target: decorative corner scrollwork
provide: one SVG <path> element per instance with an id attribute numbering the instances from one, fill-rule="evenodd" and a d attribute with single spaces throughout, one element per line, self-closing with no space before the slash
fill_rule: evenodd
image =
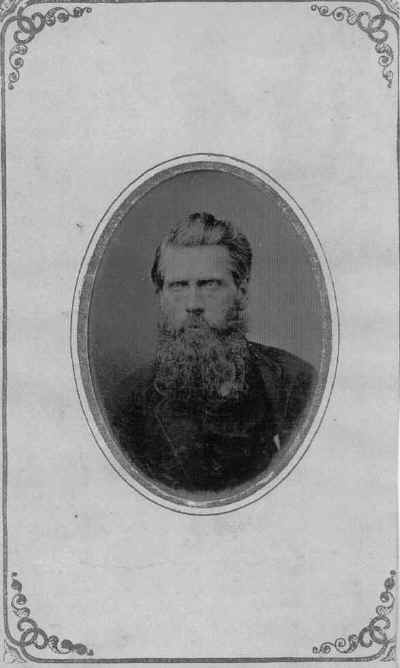
<path id="1" fill-rule="evenodd" d="M 388 44 L 389 32 L 386 27 L 388 23 L 392 24 L 397 32 L 398 30 L 398 21 L 386 12 L 383 6 L 374 1 L 373 4 L 378 8 L 378 12 L 373 14 L 365 10 L 357 12 L 352 8 L 345 6 L 339 6 L 332 10 L 324 5 L 311 4 L 311 11 L 317 11 L 321 17 L 331 17 L 336 21 L 340 22 L 345 20 L 349 25 L 357 25 L 362 32 L 366 33 L 369 38 L 375 45 L 375 50 L 379 57 L 378 63 L 382 69 L 382 76 L 387 82 L 388 87 L 392 87 L 393 77 L 393 71 L 390 69 L 394 59 L 394 53 L 392 47 Z M 390 4 L 390 10 L 398 16 L 398 11 L 394 0 L 384 0 Z"/>
<path id="2" fill-rule="evenodd" d="M 15 44 L 10 50 L 9 57 L 9 61 L 12 71 L 9 75 L 8 80 L 8 87 L 12 90 L 15 84 L 20 78 L 20 70 L 24 64 L 24 57 L 28 51 L 28 45 L 43 29 L 46 26 L 53 27 L 57 22 L 65 23 L 72 18 L 79 18 L 93 10 L 89 7 L 76 7 L 71 11 L 62 7 L 53 7 L 44 14 L 38 11 L 35 12 L 30 15 L 23 14 L 24 7 L 20 6 L 15 17 L 17 28 L 13 35 Z"/>
<path id="3" fill-rule="evenodd" d="M 396 636 L 389 637 L 389 633 L 392 623 L 389 616 L 393 611 L 395 604 L 395 597 L 392 590 L 396 587 L 396 572 L 392 570 L 389 577 L 385 581 L 384 585 L 385 589 L 380 595 L 380 600 L 383 605 L 378 605 L 375 610 L 376 614 L 366 626 L 357 634 L 352 634 L 347 637 L 340 637 L 332 642 L 328 641 L 324 642 L 318 647 L 313 647 L 313 654 L 319 654 L 328 655 L 334 650 L 340 654 L 349 654 L 360 648 L 369 648 L 374 645 L 382 647 L 378 653 L 380 660 L 387 661 L 395 660 L 396 656 Z"/>
<path id="4" fill-rule="evenodd" d="M 3 663 L 22 663 L 27 662 L 20 654 L 17 648 L 14 647 L 6 641 L 4 641 Z"/>
<path id="5" fill-rule="evenodd" d="M 18 641 L 18 645 L 22 648 L 32 646 L 39 650 L 49 649 L 56 654 L 66 654 L 75 653 L 81 656 L 93 656 L 93 650 L 89 649 L 82 643 L 74 643 L 67 639 L 60 640 L 59 636 L 53 635 L 49 636 L 34 620 L 31 616 L 31 611 L 27 606 L 27 599 L 22 590 L 22 585 L 20 581 L 16 579 L 18 574 L 14 571 L 12 574 L 11 588 L 16 591 L 11 601 L 11 607 L 14 614 L 18 617 L 17 628 L 21 635 Z"/>
<path id="6" fill-rule="evenodd" d="M 13 13 L 16 9 L 21 0 L 2 0 L 0 3 L 0 21 L 4 21 L 5 18 L 9 15 Z"/>
<path id="7" fill-rule="evenodd" d="M 400 12 L 400 6 L 398 0 L 382 0 L 383 4 L 385 5 L 387 9 L 395 14 L 396 14 L 397 18 L 399 18 Z"/>

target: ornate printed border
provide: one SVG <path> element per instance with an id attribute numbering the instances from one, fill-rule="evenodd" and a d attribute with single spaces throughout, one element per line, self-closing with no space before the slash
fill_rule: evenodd
<path id="1" fill-rule="evenodd" d="M 23 662 L 27 661 L 51 663 L 246 663 L 311 662 L 368 662 L 376 660 L 389 661 L 395 660 L 396 638 L 388 636 L 392 623 L 388 615 L 393 612 L 395 604 L 395 571 L 391 571 L 385 582 L 385 590 L 380 595 L 381 605 L 376 606 L 376 614 L 359 633 L 324 642 L 313 648 L 313 656 L 299 657 L 246 657 L 230 658 L 226 657 L 186 658 L 93 658 L 93 651 L 83 644 L 64 639 L 60 642 L 59 636 L 49 635 L 31 618 L 21 583 L 16 579 L 17 573 L 12 573 L 11 587 L 15 592 L 10 603 L 11 610 L 18 619 L 17 628 L 21 635 L 19 639 L 13 637 L 8 624 L 7 541 L 6 487 L 7 483 L 7 456 L 5 446 L 3 452 L 3 531 L 4 625 L 7 638 L 4 642 L 3 661 L 9 663 Z M 393 47 L 388 44 L 389 34 L 387 25 L 392 25 L 398 41 L 400 11 L 397 0 L 352 0 L 351 4 L 373 5 L 377 10 L 376 14 L 365 10 L 357 12 L 350 6 L 338 6 L 330 10 L 327 5 L 311 4 L 310 9 L 323 17 L 330 17 L 339 22 L 344 21 L 351 26 L 356 25 L 374 44 L 382 74 L 388 85 L 392 86 L 394 75 L 390 68 L 394 60 Z M 9 60 L 11 71 L 8 76 L 8 86 L 11 91 L 20 76 L 19 71 L 24 63 L 23 57 L 27 54 L 27 46 L 44 27 L 66 22 L 73 18 L 78 18 L 92 11 L 90 7 L 76 7 L 71 11 L 59 5 L 45 12 L 24 13 L 30 5 L 44 4 L 46 0 L 0 0 L 0 22 L 8 25 L 17 22 L 17 29 L 13 35 L 15 45 L 10 49 Z M 3 68 L 1 75 L 2 85 L 2 117 L 1 121 L 2 141 L 2 155 L 3 273 L 3 286 L 6 286 L 5 253 L 5 210 L 6 189 L 5 170 L 5 72 Z M 29 654 L 26 648 L 32 646 L 39 650 L 49 649 L 56 654 L 78 654 L 80 658 L 41 658 Z M 145 2 L 164 0 L 87 0 L 86 5 L 106 2 L 111 4 Z M 357 650 L 375 646 L 380 648 L 372 655 L 360 656 L 347 656 Z M 3 313 L 3 334 L 6 333 L 7 318 L 5 307 Z M 3 353 L 3 391 L 6 377 L 5 357 Z M 7 293 L 3 287 L 3 302 L 6 308 Z M 284 0 L 288 2 L 300 2 L 308 4 L 307 0 Z M 68 4 L 73 0 L 63 0 L 62 4 Z M 263 2 L 272 2 L 275 0 L 259 0 Z M 324 0 L 331 5 L 334 0 Z M 229 3 L 235 0 L 222 0 Z M 3 419 L 5 414 L 3 402 Z"/>
<path id="2" fill-rule="evenodd" d="M 3 663 L 22 663 L 26 661 L 21 655 L 18 650 L 18 649 L 11 645 L 5 640 L 4 643 L 3 659 Z"/>
<path id="3" fill-rule="evenodd" d="M 330 654 L 333 650 L 340 654 L 349 654 L 360 648 L 370 648 L 373 644 L 381 646 L 380 655 L 381 660 L 387 661 L 396 659 L 396 635 L 390 636 L 388 634 L 392 624 L 390 616 L 393 612 L 395 604 L 395 597 L 393 591 L 396 585 L 396 572 L 392 570 L 390 573 L 390 577 L 386 579 L 384 585 L 385 589 L 380 595 L 380 600 L 383 605 L 378 605 L 375 610 L 376 614 L 365 627 L 364 626 L 358 634 L 351 634 L 347 638 L 339 637 L 333 642 L 328 641 L 324 642 L 318 647 L 313 648 L 313 654 Z"/>
<path id="4" fill-rule="evenodd" d="M 74 653 L 80 656 L 93 656 L 93 650 L 89 649 L 82 643 L 74 643 L 67 639 L 60 641 L 59 637 L 55 635 L 48 635 L 36 622 L 32 617 L 30 608 L 27 607 L 27 597 L 24 595 L 21 582 L 17 578 L 18 573 L 12 572 L 11 588 L 16 592 L 12 598 L 10 606 L 14 614 L 18 619 L 17 629 L 21 634 L 18 641 L 18 647 L 22 650 L 30 646 L 32 646 L 39 650 L 43 650 L 48 648 L 53 652 L 60 655 Z"/>
<path id="5" fill-rule="evenodd" d="M 384 583 L 385 590 L 379 596 L 382 605 L 378 605 L 375 610 L 376 614 L 358 634 L 352 634 L 347 637 L 340 637 L 333 641 L 326 641 L 313 648 L 313 653 L 316 657 L 303 657 L 249 658 L 233 659 L 229 658 L 187 659 L 129 659 L 111 660 L 120 663 L 139 663 L 144 661 L 148 663 L 179 663 L 183 662 L 194 663 L 232 663 L 298 661 L 306 662 L 311 661 L 369 661 L 373 660 L 396 661 L 396 634 L 389 635 L 392 625 L 392 615 L 394 611 L 396 600 L 394 592 L 397 582 L 396 573 L 393 569 Z M 23 593 L 22 584 L 17 578 L 17 572 L 12 572 L 11 577 L 11 587 L 15 592 L 10 603 L 11 610 L 18 619 L 17 626 L 20 636 L 18 640 L 12 638 L 13 646 L 5 640 L 3 657 L 4 663 L 24 662 L 28 659 L 37 662 L 38 658 L 28 653 L 26 648 L 32 646 L 39 650 L 49 649 L 54 653 L 61 655 L 74 653 L 82 657 L 93 657 L 93 651 L 82 643 L 74 643 L 67 639 L 61 641 L 57 635 L 49 635 L 31 618 L 31 612 L 27 605 L 27 598 Z M 345 659 L 341 655 L 347 655 L 359 649 L 368 649 L 374 646 L 379 647 L 378 651 L 372 656 L 358 656 Z M 108 659 L 85 659 L 91 663 L 105 663 Z M 332 653 L 336 653 L 335 657 L 325 658 Z M 52 663 L 51 658 L 41 660 Z M 68 658 L 68 663 L 76 662 Z M 78 662 L 84 662 L 84 659 L 79 659 Z"/>
<path id="6" fill-rule="evenodd" d="M 53 27 L 57 22 L 62 23 L 66 22 L 71 18 L 79 18 L 83 16 L 85 12 L 89 13 L 93 10 L 89 7 L 75 7 L 72 12 L 62 7 L 51 8 L 44 14 L 40 12 L 35 12 L 30 16 L 23 14 L 24 7 L 20 6 L 17 11 L 16 17 L 17 29 L 13 34 L 15 45 L 11 48 L 8 60 L 12 69 L 8 76 L 8 86 L 11 91 L 20 77 L 19 70 L 24 66 L 24 57 L 28 51 L 27 44 L 31 42 L 37 34 L 41 32 L 45 26 Z"/>
<path id="7" fill-rule="evenodd" d="M 382 76 L 386 80 L 388 87 L 393 87 L 394 73 L 391 67 L 395 59 L 395 51 L 388 41 L 390 35 L 388 27 L 391 26 L 398 40 L 400 11 L 398 0 L 353 0 L 353 4 L 372 5 L 376 9 L 375 13 L 365 10 L 356 11 L 353 7 L 341 5 L 331 9 L 326 5 L 312 4 L 309 8 L 323 17 L 330 17 L 339 23 L 344 21 L 351 26 L 356 25 L 374 43 L 374 47 L 378 57 L 378 63 L 382 70 Z M 71 18 L 79 18 L 93 10 L 89 7 L 76 7 L 71 11 L 61 6 L 52 8 L 45 13 L 35 12 L 30 15 L 23 12 L 32 4 L 39 4 L 45 0 L 0 0 L 0 23 L 8 17 L 16 21 L 18 30 L 13 35 L 15 44 L 11 49 L 8 59 L 11 67 L 11 71 L 8 76 L 9 88 L 13 89 L 20 76 L 19 70 L 23 67 L 25 56 L 28 50 L 27 44 L 33 40 L 35 36 L 41 32 L 46 25 L 52 27 L 58 22 L 65 23 Z M 122 0 L 126 2 L 149 1 L 151 0 Z M 94 3 L 108 0 L 89 0 Z M 120 0 L 110 0 L 110 2 L 117 2 Z M 305 0 L 292 0 L 302 2 Z M 234 0 L 222 0 L 228 2 Z M 272 0 L 260 0 L 266 2 Z"/>
<path id="8" fill-rule="evenodd" d="M 375 51 L 379 56 L 378 63 L 382 69 L 382 76 L 387 81 L 388 87 L 392 86 L 394 75 L 391 66 L 394 60 L 394 55 L 393 48 L 388 44 L 389 32 L 387 28 L 387 24 L 391 24 L 398 33 L 399 28 L 398 23 L 394 18 L 385 11 L 384 7 L 377 2 L 372 3 L 377 7 L 378 13 L 372 14 L 365 10 L 357 12 L 352 7 L 341 6 L 331 10 L 325 5 L 311 5 L 311 11 L 317 11 L 321 17 L 331 17 L 336 21 L 341 22 L 345 20 L 350 26 L 357 25 L 362 32 L 366 33 L 369 38 L 375 45 Z M 391 11 L 399 16 L 399 9 L 393 1 Z"/>

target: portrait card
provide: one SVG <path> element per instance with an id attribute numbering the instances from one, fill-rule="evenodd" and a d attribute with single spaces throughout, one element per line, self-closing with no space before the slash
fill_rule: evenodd
<path id="1" fill-rule="evenodd" d="M 397 450 L 399 315 L 398 173 L 398 5 L 395 0 L 307 1 L 88 0 L 82 1 L 3 0 L 0 4 L 1 38 L 2 300 L 2 383 L 3 661 L 52 664 L 195 663 L 366 663 L 395 660 L 397 577 Z"/>

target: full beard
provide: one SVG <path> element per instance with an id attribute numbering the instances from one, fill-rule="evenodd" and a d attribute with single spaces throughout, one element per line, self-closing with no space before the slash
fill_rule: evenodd
<path id="1" fill-rule="evenodd" d="M 215 406 L 230 401 L 237 401 L 247 392 L 246 373 L 249 355 L 245 333 L 246 325 L 245 320 L 239 309 L 235 308 L 228 314 L 224 327 L 216 328 L 210 326 L 202 316 L 189 316 L 180 328 L 175 328 L 164 315 L 160 320 L 155 382 L 156 388 L 168 399 L 196 407 L 199 402 Z"/>

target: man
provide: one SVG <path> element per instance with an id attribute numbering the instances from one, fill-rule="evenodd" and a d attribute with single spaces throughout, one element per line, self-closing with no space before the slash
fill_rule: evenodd
<path id="1" fill-rule="evenodd" d="M 172 230 L 157 249 L 151 275 L 160 303 L 158 347 L 154 363 L 131 376 L 123 383 L 113 415 L 112 424 L 121 445 L 133 463 L 151 479 L 175 490 L 202 491 L 221 491 L 244 483 L 265 472 L 275 454 L 291 435 L 303 414 L 311 395 L 315 374 L 311 365 L 284 351 L 246 340 L 246 311 L 252 256 L 249 241 L 230 222 L 218 220 L 208 213 L 196 213 Z"/>

